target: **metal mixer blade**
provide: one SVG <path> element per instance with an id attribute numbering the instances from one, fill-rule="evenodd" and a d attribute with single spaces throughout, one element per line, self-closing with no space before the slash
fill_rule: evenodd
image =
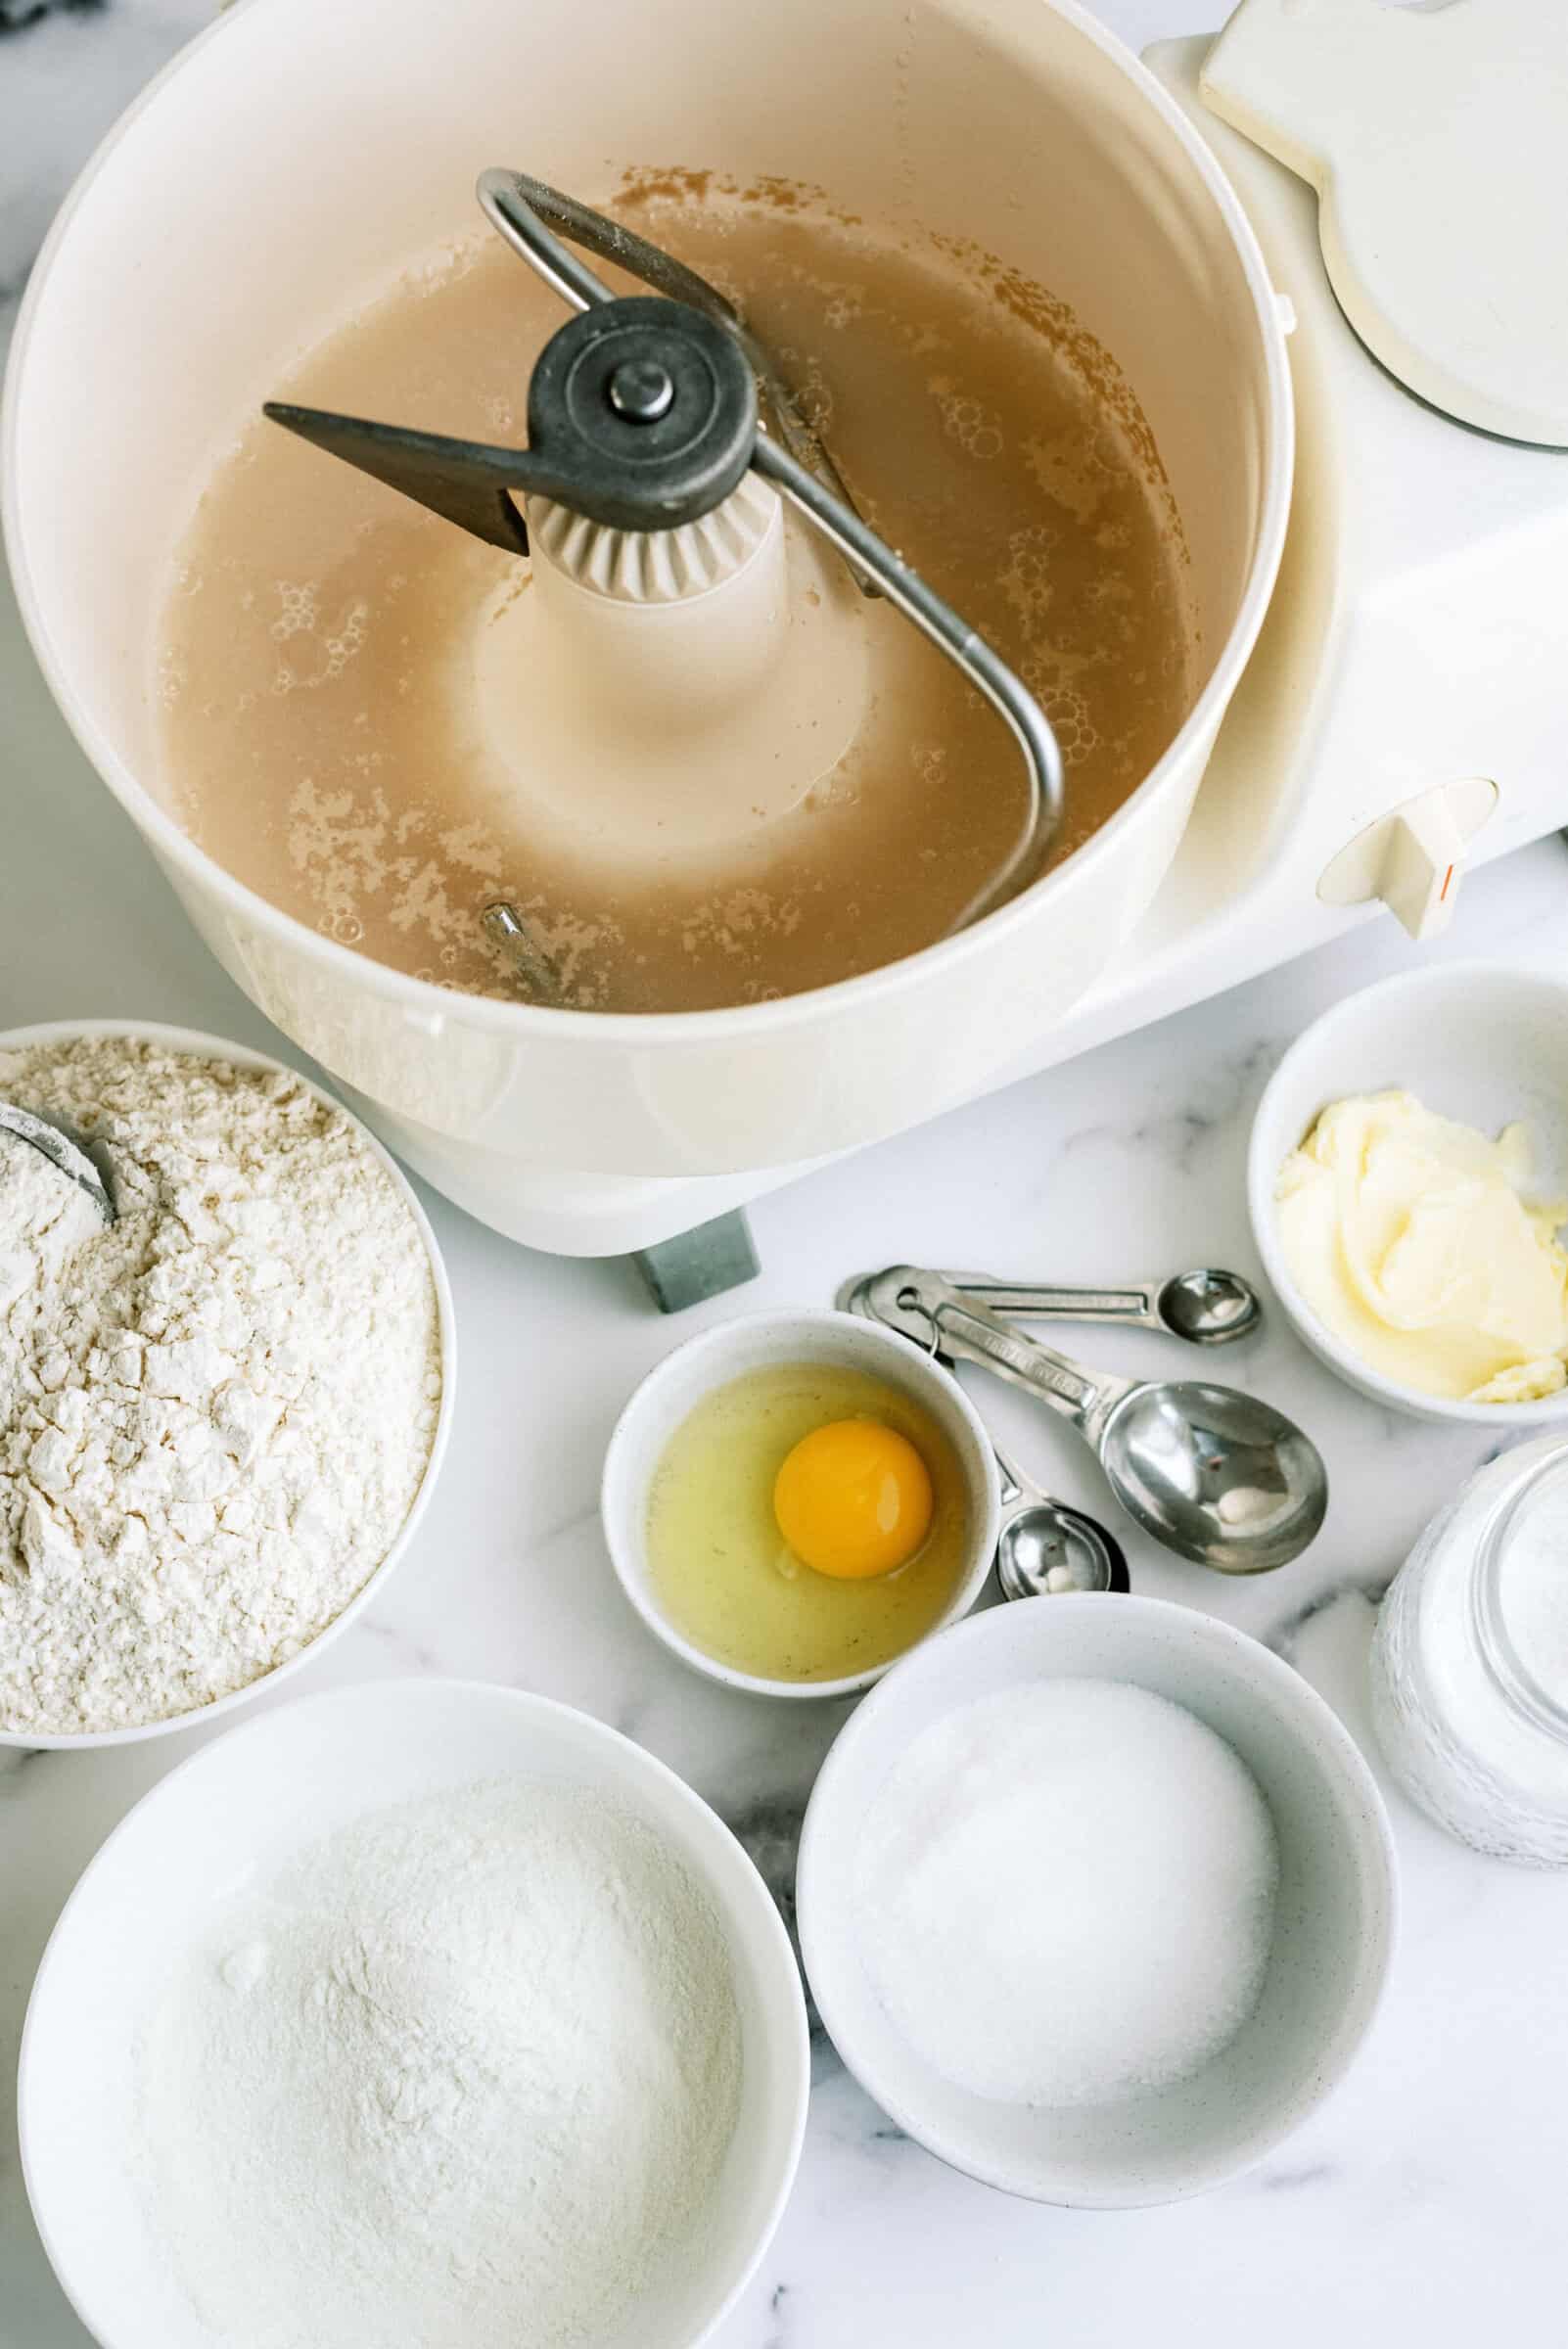
<path id="1" fill-rule="evenodd" d="M 720 506 L 749 467 L 762 478 L 835 546 L 865 592 L 883 595 L 954 665 L 1008 725 L 1022 753 L 1030 785 L 1027 814 L 1010 854 L 953 925 L 961 929 L 999 902 L 1055 835 L 1063 809 L 1063 761 L 1050 721 L 1015 672 L 859 516 L 783 375 L 722 296 L 672 256 L 568 196 L 523 174 L 492 168 L 480 175 L 478 197 L 492 225 L 576 313 L 541 351 L 529 388 L 529 443 L 522 449 L 476 442 L 285 402 L 265 402 L 267 418 L 397 489 L 467 531 L 513 554 L 528 551 L 528 530 L 515 495 L 532 492 L 615 530 L 645 532 L 679 529 Z M 485 926 L 532 985 L 543 988 L 551 966 L 514 905 L 502 901 L 485 909 Z M 563 238 L 656 287 L 658 298 L 614 296 Z M 777 426 L 776 438 L 761 424 L 760 393 Z"/>

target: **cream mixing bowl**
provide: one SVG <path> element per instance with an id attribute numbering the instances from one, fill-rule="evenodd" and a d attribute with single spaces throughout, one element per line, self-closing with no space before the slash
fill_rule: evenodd
<path id="1" fill-rule="evenodd" d="M 834 1743 L 811 1795 L 801 1841 L 797 1894 L 804 1965 L 825 2026 L 850 2071 L 901 2129 L 953 2167 L 1023 2197 L 1078 2207 L 1130 2207 L 1186 2198 L 1245 2170 L 1314 2110 L 1346 2070 L 1372 2022 L 1391 1960 L 1396 1908 L 1395 1855 L 1386 1815 L 1369 1768 L 1329 1707 L 1288 1665 L 1247 1635 L 1195 1610 L 1159 1600 L 1088 1594 L 1006 1607 L 961 1624 L 902 1661 L 866 1698 Z M 973 1701 L 1030 1684 L 1047 1704 L 1052 1686 L 1082 1678 L 1129 1682 L 1185 1708 L 1229 1743 L 1256 1779 L 1272 1817 L 1280 1865 L 1269 1956 L 1258 2004 L 1233 2040 L 1190 2078 L 1102 2104 L 1030 2106 L 981 2096 L 945 2078 L 903 2039 L 878 1997 L 863 1956 L 856 1915 L 867 1819 L 892 1772 L 925 1730 Z M 978 1969 L 969 1995 L 984 2002 L 992 1988 Z"/>
<path id="2" fill-rule="evenodd" d="M 695 2349 L 740 2294 L 779 2221 L 801 2152 L 808 2081 L 807 2024 L 797 1965 L 773 1900 L 750 1859 L 713 1811 L 669 1769 L 623 1736 L 575 1709 L 506 1687 L 435 1680 L 339 1690 L 285 1706 L 207 1745 L 142 1798 L 87 1866 L 50 1938 L 29 2002 L 20 2063 L 19 2113 L 23 2170 L 43 2243 L 67 2295 L 103 2349 L 204 2349 L 213 2336 L 178 2284 L 136 2174 L 135 2041 L 170 1973 L 209 1925 L 214 1904 L 252 1872 L 265 1874 L 370 1813 L 510 1776 L 542 1780 L 599 1795 L 642 1819 L 708 1900 L 727 1949 L 740 2030 L 742 2076 L 737 2122 L 691 2257 L 595 2349 Z M 519 2191 L 528 2184 L 528 2143 L 518 2142 Z M 398 2339 L 397 2310 L 388 2309 L 383 2338 Z"/>
<path id="3" fill-rule="evenodd" d="M 439 1330 L 441 1395 L 427 1464 L 412 1505 L 391 1546 L 357 1591 L 318 1635 L 285 1662 L 247 1684 L 195 1710 L 118 1729 L 72 1732 L 0 1729 L 0 1747 L 72 1750 L 128 1744 L 215 1722 L 302 1670 L 370 1606 L 412 1543 L 429 1504 L 446 1451 L 456 1395 L 456 1329 L 450 1287 L 434 1230 L 406 1177 L 382 1146 L 328 1091 L 272 1057 L 218 1037 L 162 1024 L 102 1020 L 44 1023 L 0 1032 L 0 1051 L 62 1043 L 80 1038 L 122 1037 L 160 1046 L 169 1051 L 224 1061 L 242 1069 L 270 1071 L 296 1082 L 361 1131 L 366 1147 L 386 1172 L 409 1215 L 434 1283 Z"/>
<path id="4" fill-rule="evenodd" d="M 797 1164 L 902 1128 L 978 1089 L 1056 1021 L 1106 965 L 1154 894 L 1180 838 L 1214 737 L 1264 618 L 1284 535 L 1293 426 L 1281 321 L 1251 228 L 1208 151 L 1163 89 L 1072 0 L 940 0 L 911 14 L 897 0 L 843 11 L 816 0 L 779 16 L 704 0 L 606 0 L 588 15 L 561 0 L 521 11 L 494 0 L 320 9 L 307 0 L 246 0 L 154 83 L 101 149 L 65 207 L 30 280 L 9 375 L 3 465 L 7 539 L 28 633 L 69 722 L 224 967 L 279 1026 L 343 1081 L 415 1168 L 495 1227 L 550 1244 L 585 1245 L 564 1209 L 627 1200 L 626 1184 Z M 683 1014 L 597 1014 L 474 998 L 392 971 L 278 912 L 195 848 L 157 795 L 150 636 L 182 523 L 218 457 L 299 354 L 439 240 L 469 229 L 475 172 L 502 161 L 594 200 L 623 166 L 652 159 L 821 184 L 843 207 L 978 245 L 1050 289 L 1117 361 L 1144 410 L 1184 530 L 1198 646 L 1189 709 L 1164 757 L 1086 845 L 1009 903 L 954 936 L 863 976 L 775 1002 Z M 635 1194 L 650 1239 L 691 1221 L 690 1204 Z M 245 254 L 244 299 L 221 299 Z"/>

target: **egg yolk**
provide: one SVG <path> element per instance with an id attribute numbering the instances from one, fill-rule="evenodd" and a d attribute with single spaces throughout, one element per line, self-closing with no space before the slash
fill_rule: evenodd
<path id="1" fill-rule="evenodd" d="M 843 1419 L 815 1429 L 794 1446 L 778 1471 L 773 1494 L 774 1514 L 785 1543 L 800 1560 L 817 1572 L 838 1579 L 866 1579 L 887 1573 L 907 1562 L 924 1543 L 932 1523 L 934 1500 L 930 1474 L 917 1449 L 899 1433 L 869 1419 Z"/>

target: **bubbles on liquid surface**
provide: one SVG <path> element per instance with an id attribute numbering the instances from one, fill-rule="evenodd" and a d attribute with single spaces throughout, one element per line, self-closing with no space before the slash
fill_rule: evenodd
<path id="1" fill-rule="evenodd" d="M 1017 621 L 1025 642 L 1032 643 L 1050 609 L 1055 591 L 1051 555 L 1061 542 L 1061 532 L 1047 523 L 1037 523 L 1012 530 L 1006 542 L 1006 559 L 997 574 L 998 582 Z"/>
<path id="2" fill-rule="evenodd" d="M 932 377 L 929 388 L 941 415 L 945 431 L 972 459 L 988 464 L 1002 454 L 1005 438 L 994 417 L 980 399 L 962 390 L 950 377 Z"/>
<path id="3" fill-rule="evenodd" d="M 317 589 L 313 580 L 297 583 L 279 579 L 275 584 L 280 609 L 270 627 L 269 633 L 275 641 L 284 642 L 298 635 L 313 633 L 317 620 Z"/>

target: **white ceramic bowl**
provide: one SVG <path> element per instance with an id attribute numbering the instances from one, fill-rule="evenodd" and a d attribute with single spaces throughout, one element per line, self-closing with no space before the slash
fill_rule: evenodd
<path id="1" fill-rule="evenodd" d="M 447 1447 L 456 1388 L 455 1317 L 450 1288 L 434 1230 L 401 1170 L 373 1133 L 336 1097 L 292 1067 L 265 1054 L 216 1036 L 164 1024 L 107 1020 L 83 1020 L 37 1024 L 0 1032 L 0 1051 L 87 1037 L 126 1036 L 185 1053 L 223 1060 L 243 1068 L 272 1071 L 294 1079 L 347 1121 L 391 1177 L 411 1216 L 428 1262 L 438 1301 L 442 1390 L 432 1446 L 424 1475 L 398 1536 L 360 1589 L 315 1638 L 291 1659 L 244 1686 L 206 1705 L 163 1720 L 109 1731 L 58 1733 L 9 1730 L 0 1723 L 0 1748 L 83 1749 L 132 1743 L 214 1721 L 281 1682 L 313 1659 L 369 1606 L 407 1548 L 430 1500 Z"/>
<path id="2" fill-rule="evenodd" d="M 1528 1123 L 1536 1149 L 1535 1186 L 1543 1196 L 1568 1196 L 1568 983 L 1549 974 L 1480 961 L 1441 963 L 1397 976 L 1346 998 L 1303 1032 L 1281 1060 L 1260 1100 L 1252 1130 L 1247 1173 L 1249 1208 L 1256 1243 L 1269 1281 L 1300 1337 L 1328 1367 L 1373 1401 L 1420 1418 L 1537 1430 L 1568 1413 L 1568 1392 L 1522 1404 L 1489 1404 L 1440 1398 L 1393 1381 L 1366 1363 L 1321 1321 L 1299 1292 L 1279 1242 L 1273 1193 L 1279 1170 L 1325 1107 L 1348 1095 L 1402 1087 L 1433 1111 L 1495 1134 L 1516 1119 Z"/>
<path id="3" fill-rule="evenodd" d="M 653 1589 L 646 1544 L 647 1506 L 651 1482 L 669 1440 L 705 1395 L 755 1369 L 807 1359 L 864 1369 L 909 1396 L 930 1413 L 951 1441 L 964 1476 L 969 1518 L 966 1561 L 950 1604 L 926 1637 L 966 1613 L 981 1593 L 993 1559 L 999 1511 L 995 1456 L 983 1423 L 955 1380 L 908 1341 L 848 1313 L 824 1309 L 753 1313 L 723 1323 L 676 1348 L 637 1387 L 618 1421 L 604 1462 L 601 1501 L 606 1542 L 621 1584 L 643 1621 L 667 1646 L 692 1668 L 732 1687 L 788 1698 L 833 1698 L 864 1689 L 891 1668 L 891 1662 L 831 1681 L 799 1681 L 749 1675 L 726 1665 L 693 1644 L 669 1621 Z"/>
<path id="4" fill-rule="evenodd" d="M 183 2295 L 140 2196 L 132 2165 L 135 2125 L 133 2051 L 137 2032 L 172 1967 L 204 1928 L 214 1899 L 250 1868 L 268 1870 L 368 1811 L 501 1775 L 523 1773 L 600 1791 L 623 1803 L 649 1824 L 708 1893 L 729 1948 L 742 2035 L 741 2109 L 701 2249 L 662 2296 L 640 2301 L 624 2328 L 594 2349 L 694 2349 L 742 2292 L 779 2220 L 800 2156 L 809 2078 L 805 2000 L 787 1935 L 762 1879 L 727 1827 L 673 1773 L 622 1735 L 567 1706 L 482 1682 L 386 1682 L 308 1697 L 235 1727 L 165 1776 L 123 1819 L 83 1873 L 48 1943 L 28 2006 L 20 2063 L 19 2109 L 23 2170 L 44 2246 L 67 2296 L 104 2349 L 209 2349 L 211 2335 Z M 396 2310 L 389 2310 L 385 2339 L 397 2340 Z"/>
<path id="5" fill-rule="evenodd" d="M 797 1869 L 798 1917 L 807 1974 L 824 2023 L 849 2070 L 901 2129 L 950 2165 L 986 2183 L 1039 2201 L 1084 2207 L 1129 2207 L 1180 2199 L 1218 2185 L 1255 2163 L 1314 2109 L 1345 2071 L 1371 2023 L 1391 1958 L 1396 1900 L 1393 1845 L 1383 1805 L 1364 1760 L 1331 1710 L 1293 1670 L 1250 1637 L 1197 1610 L 1146 1598 L 1080 1594 L 1006 1606 L 961 1625 L 900 1663 L 854 1713 L 829 1752 L 807 1812 Z M 884 2011 L 861 1959 L 856 1928 L 857 1882 L 867 1816 L 894 1765 L 925 1728 L 972 1700 L 1028 1682 L 1088 1677 L 1127 1681 L 1182 1704 L 1226 1739 L 1254 1773 L 1271 1810 L 1282 1864 L 1271 1954 L 1259 2005 L 1231 2044 L 1189 2081 L 1102 2107 L 1031 2108 L 984 2099 L 946 2081 L 911 2050 Z M 990 1986 L 978 1972 L 973 1995 L 985 1999 Z"/>

